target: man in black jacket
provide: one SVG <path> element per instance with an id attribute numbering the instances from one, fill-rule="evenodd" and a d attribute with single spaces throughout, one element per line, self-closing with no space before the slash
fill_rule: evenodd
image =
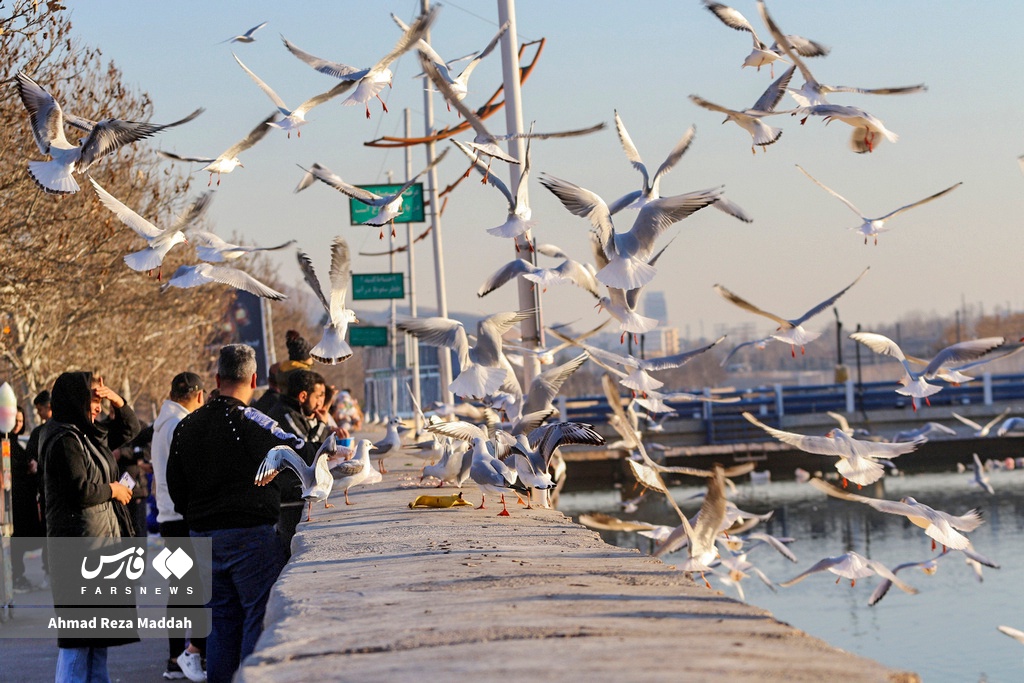
<path id="1" fill-rule="evenodd" d="M 257 467 L 272 447 L 286 444 L 310 459 L 304 440 L 281 430 L 269 417 L 248 406 L 257 384 L 255 351 L 248 345 L 234 344 L 221 348 L 216 378 L 219 395 L 184 418 L 174 432 L 166 473 L 167 488 L 177 512 L 183 515 L 193 537 L 212 538 L 212 595 L 208 603 L 212 613 L 212 628 L 207 641 L 207 672 L 209 682 L 230 681 L 241 661 L 252 652 L 260 634 L 269 591 L 285 563 L 285 551 L 274 528 L 280 513 L 280 488 L 275 484 L 259 487 L 254 484 Z"/>
<path id="2" fill-rule="evenodd" d="M 287 392 L 269 414 L 282 429 L 301 438 L 316 449 L 327 439 L 332 430 L 328 425 L 317 417 L 317 413 L 323 406 L 325 396 L 326 380 L 319 374 L 310 370 L 296 369 L 288 376 Z M 296 474 L 290 470 L 284 470 L 276 478 L 281 491 L 281 512 L 278 524 L 278 531 L 284 545 L 287 556 L 291 556 L 291 542 L 302 515 L 304 506 L 301 484 Z M 312 464 L 312 460 L 307 459 L 307 464 Z"/>

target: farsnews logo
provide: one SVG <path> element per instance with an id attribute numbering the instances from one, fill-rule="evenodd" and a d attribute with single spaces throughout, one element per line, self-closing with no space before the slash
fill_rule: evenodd
<path id="1" fill-rule="evenodd" d="M 105 570 L 110 571 L 100 578 L 114 580 L 122 576 L 132 581 L 140 578 L 145 570 L 145 547 L 135 546 L 111 555 L 100 555 L 98 559 L 93 559 L 87 556 L 82 559 L 81 576 L 88 580 L 97 579 Z M 173 574 L 178 580 L 183 577 L 194 567 L 194 560 L 180 547 L 172 552 L 165 546 L 152 560 L 151 565 L 166 581 Z"/>
<path id="2" fill-rule="evenodd" d="M 152 567 L 166 580 L 173 574 L 178 580 L 184 576 L 192 569 L 194 562 L 192 558 L 180 547 L 172 552 L 165 546 L 152 561 Z"/>

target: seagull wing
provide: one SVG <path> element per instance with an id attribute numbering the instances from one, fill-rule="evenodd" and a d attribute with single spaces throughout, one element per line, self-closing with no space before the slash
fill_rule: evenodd
<path id="1" fill-rule="evenodd" d="M 606 255 L 614 253 L 614 247 L 610 244 L 614 231 L 608 206 L 600 196 L 591 191 L 564 180 L 545 174 L 540 183 L 555 195 L 561 202 L 565 208 L 575 215 L 589 219 L 603 250 Z"/>
<path id="2" fill-rule="evenodd" d="M 488 439 L 488 435 L 486 431 L 476 425 L 469 422 L 459 421 L 453 422 L 444 422 L 426 425 L 425 428 L 427 431 L 454 439 L 471 443 L 474 438 Z"/>
<path id="3" fill-rule="evenodd" d="M 268 124 L 275 121 L 278 117 L 278 112 L 274 112 L 259 123 L 249 132 L 247 136 L 233 145 L 224 152 L 220 157 L 229 159 L 236 157 L 240 153 L 250 148 L 263 138 L 271 128 Z"/>
<path id="4" fill-rule="evenodd" d="M 306 100 L 295 109 L 293 113 L 305 113 L 317 106 L 326 102 L 346 92 L 356 85 L 354 81 L 343 81 L 332 88 L 324 92 L 314 96 Z"/>
<path id="5" fill-rule="evenodd" d="M 615 237 L 617 252 L 623 248 L 630 254 L 645 259 L 653 252 L 655 240 L 670 226 L 686 218 L 697 211 L 717 201 L 721 194 L 720 187 L 656 199 L 648 203 L 641 208 L 630 230 Z"/>
<path id="6" fill-rule="evenodd" d="M 324 294 L 310 258 L 300 248 L 297 252 L 297 259 L 305 280 L 314 293 L 322 304 L 326 312 L 331 315 L 331 306 Z"/>
<path id="7" fill-rule="evenodd" d="M 524 259 L 516 259 L 505 264 L 490 276 L 480 287 L 477 292 L 478 297 L 485 296 L 496 289 L 522 274 L 533 273 L 540 269 Z"/>
<path id="8" fill-rule="evenodd" d="M 163 235 L 165 231 L 159 228 L 130 209 L 103 189 L 91 176 L 90 181 L 94 187 L 99 198 L 105 207 L 115 214 L 120 221 L 129 227 L 140 236 L 150 241 Z"/>
<path id="9" fill-rule="evenodd" d="M 487 163 L 481 159 L 478 153 L 464 144 L 456 140 L 452 140 L 453 144 L 471 160 L 475 169 L 485 178 L 487 182 L 499 190 L 505 197 L 508 203 L 510 211 L 514 209 L 515 205 L 515 199 L 506 185 L 498 178 L 496 174 L 489 172 Z"/>
<path id="10" fill-rule="evenodd" d="M 687 151 L 695 136 L 695 128 L 692 124 L 679 140 L 655 173 L 654 177 L 651 183 L 653 191 L 657 192 L 661 178 L 669 173 Z"/>
<path id="11" fill-rule="evenodd" d="M 234 267 L 214 265 L 209 263 L 202 263 L 194 266 L 181 266 L 166 284 L 173 287 L 189 288 L 213 282 L 225 284 L 261 297 L 276 300 L 287 299 L 286 295 L 271 288 L 262 283 L 247 273 Z"/>
<path id="12" fill-rule="evenodd" d="M 274 446 L 267 454 L 258 467 L 255 479 L 255 483 L 260 486 L 267 484 L 284 468 L 292 469 L 298 475 L 304 489 L 312 487 L 315 483 L 313 468 L 306 464 L 298 454 L 291 448 L 287 446 Z"/>
<path id="13" fill-rule="evenodd" d="M 157 150 L 157 154 L 166 158 L 179 161 L 208 164 L 217 160 L 216 158 L 204 157 L 192 157 L 184 156 L 161 150 Z"/>
<path id="14" fill-rule="evenodd" d="M 865 218 L 864 214 L 854 205 L 848 200 L 841 195 L 819 181 L 810 174 L 797 163 L 796 167 L 813 182 L 830 194 L 841 201 L 859 217 L 864 220 Z"/>
<path id="15" fill-rule="evenodd" d="M 343 320 L 348 286 L 350 279 L 350 261 L 349 248 L 346 240 L 339 236 L 333 240 L 331 252 L 330 280 L 331 284 L 331 295 L 328 309 L 332 322 L 337 322 Z"/>
<path id="16" fill-rule="evenodd" d="M 656 371 L 665 369 L 681 367 L 697 356 L 704 353 L 723 341 L 726 337 L 723 335 L 713 342 L 703 347 L 674 355 L 657 358 L 641 360 L 639 366 L 648 371 Z"/>
<path id="17" fill-rule="evenodd" d="M 778 585 L 782 587 L 789 587 L 801 581 L 811 574 L 828 570 L 838 565 L 848 558 L 844 555 L 829 557 L 820 560 L 811 567 L 788 581 L 780 582 Z"/>
<path id="18" fill-rule="evenodd" d="M 717 284 L 712 288 L 721 296 L 735 305 L 752 313 L 766 317 L 776 322 L 785 327 L 793 327 L 791 322 L 774 314 L 761 309 L 735 294 L 723 286 Z"/>
<path id="19" fill-rule="evenodd" d="M 206 110 L 199 108 L 182 119 L 168 124 L 158 124 L 108 119 L 97 123 L 81 145 L 80 161 L 76 169 L 80 172 L 85 172 L 96 160 L 117 150 L 122 146 L 147 138 L 163 130 L 189 122 Z"/>
<path id="20" fill-rule="evenodd" d="M 955 184 L 941 191 L 926 198 L 899 208 L 880 218 L 877 220 L 882 220 L 890 218 L 900 214 L 908 210 L 929 202 L 945 195 L 962 185 L 962 181 Z"/>
<path id="21" fill-rule="evenodd" d="M 415 336 L 430 345 L 448 348 L 456 351 L 459 359 L 460 367 L 465 368 L 470 361 L 469 356 L 469 343 L 464 327 L 460 322 L 446 318 L 436 317 L 428 318 L 412 318 L 398 321 L 397 327 Z"/>
<path id="22" fill-rule="evenodd" d="M 743 412 L 743 417 L 753 424 L 759 427 L 781 441 L 806 452 L 823 455 L 844 456 L 849 454 L 834 438 L 810 436 L 787 432 L 773 428 L 759 421 L 749 412 Z"/>
<path id="23" fill-rule="evenodd" d="M 1005 343 L 1005 337 L 987 337 L 958 343 L 945 347 L 929 362 L 922 374 L 927 378 L 933 376 L 941 368 L 946 365 L 959 362 L 970 361 L 977 359 Z"/>
<path id="24" fill-rule="evenodd" d="M 64 119 L 60 105 L 49 93 L 44 90 L 31 78 L 19 71 L 16 78 L 19 94 L 25 107 L 29 114 L 33 136 L 40 151 L 44 154 L 49 154 L 51 142 L 57 142 L 59 146 L 67 148 L 72 146 L 66 140 L 64 129 Z"/>
<path id="25" fill-rule="evenodd" d="M 232 54 L 235 60 L 239 65 L 271 100 L 279 109 L 282 113 L 287 115 L 291 113 L 284 102 L 269 85 L 268 85 L 246 66 L 242 62 L 233 52 Z"/>
<path id="26" fill-rule="evenodd" d="M 868 265 L 855 280 L 837 293 L 813 307 L 805 313 L 799 318 L 793 321 L 794 325 L 799 325 L 805 322 L 811 318 L 819 314 L 831 306 L 844 294 L 859 281 L 870 268 Z"/>
<path id="27" fill-rule="evenodd" d="M 796 67 L 792 66 L 785 71 L 781 76 L 770 84 L 750 109 L 756 112 L 762 112 L 766 113 L 773 112 L 786 92 Z"/>
<path id="28" fill-rule="evenodd" d="M 459 77 L 465 84 L 477 65 L 494 50 L 502 36 L 505 34 L 510 24 L 507 20 L 501 27 L 485 48 L 474 57 L 461 73 Z"/>
<path id="29" fill-rule="evenodd" d="M 346 81 L 354 82 L 366 75 L 368 69 L 355 67 L 319 58 L 300 49 L 282 36 L 285 47 L 295 56 L 309 65 L 317 71 Z"/>
<path id="30" fill-rule="evenodd" d="M 747 32 L 751 34 L 756 47 L 760 49 L 764 49 L 765 45 L 758 37 L 751 24 L 740 12 L 729 6 L 719 3 L 705 0 L 704 7 L 714 14 L 724 25 L 738 31 Z"/>
<path id="31" fill-rule="evenodd" d="M 315 178 L 344 194 L 370 206 L 380 206 L 386 203 L 389 199 L 372 192 L 347 183 L 325 166 L 315 163 L 308 172 Z"/>
<path id="32" fill-rule="evenodd" d="M 617 132 L 622 146 L 627 158 L 635 169 L 641 173 L 645 190 L 650 186 L 650 181 L 647 169 L 639 153 L 625 128 L 617 111 L 614 112 L 614 118 Z"/>

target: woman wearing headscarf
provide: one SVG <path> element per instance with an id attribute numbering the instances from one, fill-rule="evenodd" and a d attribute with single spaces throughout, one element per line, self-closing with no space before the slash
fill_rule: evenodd
<path id="1" fill-rule="evenodd" d="M 115 507 L 127 504 L 131 500 L 132 491 L 118 482 L 119 471 L 112 450 L 139 433 L 139 421 L 125 401 L 90 372 L 65 372 L 56 380 L 51 395 L 52 418 L 45 426 L 40 438 L 48 538 L 75 537 L 121 538 L 121 527 Z M 106 682 L 110 680 L 107 670 L 107 647 L 136 641 L 137 637 L 111 638 L 71 638 L 59 633 L 56 681 Z M 56 605 L 70 605 L 73 586 L 61 585 L 61 573 L 53 572 L 52 585 Z M 109 424 L 98 424 L 104 399 L 109 400 L 114 412 L 114 418 Z M 51 557 L 59 557 L 51 547 Z"/>

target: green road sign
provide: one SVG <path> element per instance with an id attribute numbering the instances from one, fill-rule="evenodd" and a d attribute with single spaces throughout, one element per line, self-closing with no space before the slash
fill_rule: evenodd
<path id="1" fill-rule="evenodd" d="M 415 183 L 403 193 L 403 207 L 401 213 L 393 220 L 397 223 L 420 222 L 425 222 L 423 196 L 423 183 Z M 350 219 L 352 225 L 361 225 L 378 214 L 379 207 L 370 206 L 350 197 Z M 381 196 L 394 194 L 403 187 L 404 183 L 397 184 L 361 185 L 357 186 Z"/>
<path id="2" fill-rule="evenodd" d="M 370 274 L 352 274 L 352 300 L 383 299 L 401 299 L 405 298 L 404 287 L 404 273 L 374 273 Z"/>
<path id="3" fill-rule="evenodd" d="M 381 326 L 353 326 L 348 328 L 348 341 L 351 346 L 369 346 L 382 347 L 388 345 L 388 328 Z"/>

